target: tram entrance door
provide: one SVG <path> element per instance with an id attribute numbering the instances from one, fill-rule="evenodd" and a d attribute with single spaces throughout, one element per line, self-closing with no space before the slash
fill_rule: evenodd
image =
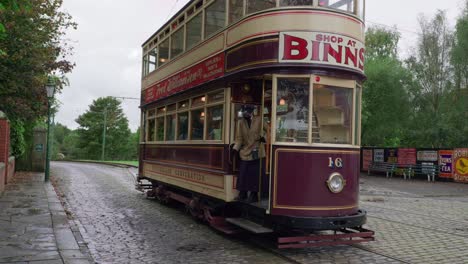
<path id="1" fill-rule="evenodd" d="M 233 125 L 231 127 L 231 147 L 237 144 L 240 148 L 238 157 L 232 157 L 233 170 L 237 177 L 236 184 L 236 189 L 239 190 L 247 189 L 252 190 L 256 189 L 257 199 L 247 199 L 252 205 L 264 208 L 268 208 L 270 194 L 269 181 L 270 173 L 269 169 L 270 161 L 270 133 L 272 93 L 272 83 L 271 79 L 253 79 L 242 83 L 235 83 L 231 84 L 232 92 L 232 97 L 231 120 Z M 251 112 L 252 118 L 248 121 L 246 120 L 245 113 L 246 109 Z"/>

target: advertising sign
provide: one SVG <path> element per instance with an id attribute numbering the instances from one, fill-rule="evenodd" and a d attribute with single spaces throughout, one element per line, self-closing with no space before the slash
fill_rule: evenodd
<path id="1" fill-rule="evenodd" d="M 439 162 L 440 170 L 439 174 L 441 178 L 453 178 L 452 163 L 453 151 L 451 150 L 440 150 L 439 153 Z"/>
<path id="2" fill-rule="evenodd" d="M 397 163 L 398 161 L 398 149 L 385 149 L 385 161 L 389 163 Z"/>
<path id="3" fill-rule="evenodd" d="M 371 162 L 372 162 L 372 157 L 373 153 L 372 149 L 363 149 L 362 152 L 362 170 L 363 170 L 367 171 Z"/>
<path id="4" fill-rule="evenodd" d="M 220 53 L 220 54 L 206 60 L 198 64 L 157 83 L 144 91 L 144 103 L 148 103 L 168 96 L 180 92 L 187 90 L 193 87 L 208 81 L 224 75 L 224 62 L 225 60 L 224 53 Z"/>
<path id="5" fill-rule="evenodd" d="M 423 151 L 418 151 L 417 154 L 417 161 L 424 161 L 437 162 L 438 160 L 438 151 L 432 150 L 425 150 Z"/>
<path id="6" fill-rule="evenodd" d="M 374 149 L 374 157 L 373 161 L 376 162 L 384 162 L 384 149 Z"/>
<path id="7" fill-rule="evenodd" d="M 338 34 L 325 32 L 299 32 L 280 32 L 279 62 L 308 63 L 346 67 L 360 72 L 364 72 L 364 62 L 365 48 L 363 43 L 356 39 L 346 36 Z"/>
<path id="8" fill-rule="evenodd" d="M 464 149 L 455 149 L 453 155 L 454 162 L 453 165 L 454 181 L 464 183 L 468 183 L 468 149 L 466 148 Z"/>
<path id="9" fill-rule="evenodd" d="M 398 164 L 407 165 L 412 165 L 416 164 L 416 149 L 414 148 L 402 148 L 398 149 Z"/>

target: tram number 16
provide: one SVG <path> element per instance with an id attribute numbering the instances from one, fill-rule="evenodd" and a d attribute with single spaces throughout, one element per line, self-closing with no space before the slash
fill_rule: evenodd
<path id="1" fill-rule="evenodd" d="M 343 167 L 343 163 L 342 158 L 337 158 L 333 160 L 333 158 L 331 157 L 329 157 L 329 163 L 328 167 L 331 168 L 341 168 Z"/>

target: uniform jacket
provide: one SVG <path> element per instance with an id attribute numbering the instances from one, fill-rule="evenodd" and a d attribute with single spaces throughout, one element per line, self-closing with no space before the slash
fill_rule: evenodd
<path id="1" fill-rule="evenodd" d="M 262 128 L 262 121 L 260 116 L 254 116 L 253 115 L 250 128 L 246 119 L 242 118 L 237 121 L 236 135 L 234 149 L 239 151 L 239 155 L 241 159 L 248 161 L 253 160 L 252 155 L 252 150 L 258 149 L 258 154 L 259 158 L 265 158 L 265 151 L 264 144 L 261 144 L 259 141 L 263 134 Z"/>

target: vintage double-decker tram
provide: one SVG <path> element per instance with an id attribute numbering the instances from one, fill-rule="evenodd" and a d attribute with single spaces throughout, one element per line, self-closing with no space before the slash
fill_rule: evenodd
<path id="1" fill-rule="evenodd" d="M 238 229 L 233 226 L 259 233 L 276 231 L 283 236 L 278 240 L 281 247 L 302 247 L 316 245 L 373 241 L 373 232 L 362 228 L 366 220 L 366 213 L 358 207 L 361 86 L 364 77 L 364 0 L 192 0 L 143 44 L 143 70 L 141 99 L 142 121 L 139 179 L 149 181 L 147 194 L 165 201 L 172 199 L 185 203 L 193 215 L 206 220 L 217 229 L 230 234 Z M 267 175 L 259 178 L 259 202 L 249 203 L 235 201 L 236 195 L 237 160 L 230 155 L 230 146 L 235 140 L 239 109 L 246 105 L 256 106 L 263 121 L 266 155 L 262 163 Z M 333 234 L 309 235 L 318 230 L 333 230 Z M 304 232 L 306 236 L 287 234 L 291 230 Z"/>

